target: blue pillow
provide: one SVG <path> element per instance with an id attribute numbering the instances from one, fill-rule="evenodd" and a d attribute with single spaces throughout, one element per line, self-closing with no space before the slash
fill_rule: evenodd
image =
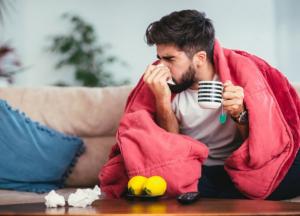
<path id="1" fill-rule="evenodd" d="M 6 101 L 0 99 L 0 188 L 41 193 L 60 188 L 64 186 L 64 182 L 70 170 L 75 163 L 77 158 L 84 150 L 83 141 L 78 137 L 67 135 L 33 121 L 22 113 L 8 105 Z"/>

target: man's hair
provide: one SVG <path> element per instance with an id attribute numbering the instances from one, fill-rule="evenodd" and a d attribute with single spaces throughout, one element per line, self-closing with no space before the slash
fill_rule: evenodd
<path id="1" fill-rule="evenodd" d="M 192 58 L 194 54 L 200 51 L 206 51 L 209 60 L 213 63 L 213 52 L 215 33 L 214 27 L 211 20 L 206 17 L 205 13 L 194 10 L 184 10 L 180 11 L 177 11 L 163 17 L 158 21 L 153 22 L 147 27 L 146 34 L 147 45 L 172 44 L 185 52 L 188 57 Z"/>

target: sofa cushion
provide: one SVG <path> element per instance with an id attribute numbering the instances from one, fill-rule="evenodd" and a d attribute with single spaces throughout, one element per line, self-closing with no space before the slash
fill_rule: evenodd
<path id="1" fill-rule="evenodd" d="M 83 142 L 80 138 L 63 134 L 33 121 L 17 110 L 12 109 L 5 100 L 0 100 L 0 150 L 1 154 L 0 161 L 0 188 L 5 189 L 11 189 L 25 191 L 40 192 L 44 192 L 62 187 L 67 176 L 69 168 L 74 164 L 76 158 L 83 150 Z"/>
<path id="2" fill-rule="evenodd" d="M 66 181 L 66 187 L 92 187 L 98 184 L 98 179 L 97 177 L 100 169 L 108 159 L 109 152 L 113 144 L 115 144 L 115 136 L 106 136 L 104 137 L 85 137 L 83 138 L 85 145 L 85 152 L 79 157 L 77 162 L 75 166 L 72 170 Z"/>
<path id="3" fill-rule="evenodd" d="M 114 135 L 123 111 L 127 97 L 132 87 L 130 86 L 121 86 L 119 87 L 93 88 L 83 87 L 38 87 L 34 88 L 18 87 L 0 88 L 0 98 L 7 100 L 13 107 L 20 109 L 33 119 L 59 131 L 85 137 Z"/>

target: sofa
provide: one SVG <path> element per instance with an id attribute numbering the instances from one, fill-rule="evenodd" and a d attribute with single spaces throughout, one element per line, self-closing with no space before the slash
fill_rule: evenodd
<path id="1" fill-rule="evenodd" d="M 5 87 L 0 88 L 0 98 L 6 100 L 12 107 L 24 112 L 29 117 L 33 120 L 68 134 L 80 136 L 83 140 L 87 149 L 79 158 L 72 171 L 66 180 L 66 187 L 56 191 L 66 197 L 77 188 L 81 188 L 94 187 L 98 182 L 98 174 L 100 169 L 107 160 L 112 145 L 115 144 L 115 134 L 128 96 L 133 87 L 131 86 L 120 86 L 118 87 L 95 88 L 81 87 Z M 44 196 L 47 194 L 39 194 L 27 192 L 4 190 L 0 190 L 0 205 L 10 204 L 29 203 L 44 202 Z M 289 201 L 300 202 L 300 196 Z M 300 92 L 300 84 L 294 84 L 298 92 Z"/>

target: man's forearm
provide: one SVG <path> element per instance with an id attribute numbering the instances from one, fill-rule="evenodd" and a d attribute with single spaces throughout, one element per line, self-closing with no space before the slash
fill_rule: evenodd
<path id="1" fill-rule="evenodd" d="M 178 121 L 171 107 L 171 103 L 166 103 L 160 102 L 162 103 L 157 102 L 156 105 L 156 120 L 158 125 L 164 129 L 169 132 L 175 133 L 179 133 L 179 126 Z"/>

